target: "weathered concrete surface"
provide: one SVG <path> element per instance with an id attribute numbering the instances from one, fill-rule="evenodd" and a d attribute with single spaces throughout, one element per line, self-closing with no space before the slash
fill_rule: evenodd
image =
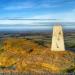
<path id="1" fill-rule="evenodd" d="M 51 51 L 65 51 L 64 42 L 63 34 L 62 27 L 61 25 L 56 25 L 53 27 L 53 31 L 52 42 Z"/>

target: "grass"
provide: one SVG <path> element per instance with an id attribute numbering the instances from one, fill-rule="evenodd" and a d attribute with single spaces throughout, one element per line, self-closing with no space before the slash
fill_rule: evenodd
<path id="1" fill-rule="evenodd" d="M 4 68 L 3 69 L 9 68 L 10 70 L 10 68 L 15 66 L 16 70 L 21 71 L 39 71 L 37 72 L 44 71 L 44 72 L 47 71 L 57 73 L 61 72 L 65 73 L 63 72 L 75 72 L 75 64 L 74 66 L 75 60 L 74 62 L 75 57 L 75 53 L 74 53 L 70 51 L 54 52 L 50 51 L 50 46 L 46 47 L 42 44 L 44 43 L 42 41 L 39 45 L 38 42 L 34 42 L 34 40 L 27 39 L 21 38 L 7 38 L 3 40 L 3 47 L 2 45 L 3 52 L 1 51 L 2 53 L 0 55 L 0 66 Z M 50 45 L 50 43 L 46 43 L 49 45 Z"/>

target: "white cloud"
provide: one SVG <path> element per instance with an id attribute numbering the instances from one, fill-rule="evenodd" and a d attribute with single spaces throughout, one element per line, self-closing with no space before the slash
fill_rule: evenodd
<path id="1" fill-rule="evenodd" d="M 65 12 L 52 13 L 50 14 L 44 15 L 40 15 L 32 17 L 32 18 L 36 19 L 34 18 L 45 19 L 57 19 L 55 20 L 51 20 L 52 22 L 56 21 L 54 22 L 75 22 L 75 9 L 73 9 L 73 10 Z M 49 20 L 49 22 L 50 22 L 50 21 Z"/>
<path id="2" fill-rule="evenodd" d="M 13 24 L 32 24 L 33 22 L 34 21 L 22 20 L 0 20 L 0 24 L 10 24 L 8 25 Z"/>
<path id="3" fill-rule="evenodd" d="M 37 15 L 30 18 L 32 19 L 51 19 L 51 17 L 48 13 L 48 15 Z"/>
<path id="4" fill-rule="evenodd" d="M 5 25 L 5 24 L 12 25 L 10 24 L 15 24 L 28 25 L 44 25 L 44 23 L 54 22 L 58 22 L 60 20 L 56 19 L 58 20 L 54 19 L 52 19 L 52 17 L 48 14 L 49 15 L 40 15 L 34 16 L 27 18 L 22 18 L 22 17 L 17 20 L 0 20 L 0 24 Z M 39 19 L 37 20 L 32 20 L 34 19 Z M 28 20 L 24 20 L 25 19 L 30 19 Z M 23 19 L 23 20 L 19 20 L 19 19 Z M 15 19 L 15 18 L 14 17 L 14 19 Z M 41 19 L 42 19 L 42 20 L 41 21 Z"/>
<path id="5" fill-rule="evenodd" d="M 44 21 L 34 20 L 36 21 L 32 20 L 0 20 L 0 24 L 5 25 L 5 24 L 12 25 L 10 24 L 15 24 L 28 25 L 37 25 L 42 22 L 50 22 L 48 21 Z"/>
<path id="6" fill-rule="evenodd" d="M 62 21 L 74 22 L 75 22 L 75 9 L 71 10 L 71 11 L 59 14 L 62 18 L 64 20 Z"/>
<path id="7" fill-rule="evenodd" d="M 75 9 L 71 10 L 73 11 L 67 12 L 62 13 L 64 12 L 60 13 L 52 14 L 50 14 L 36 15 L 25 19 L 57 19 L 55 20 L 0 20 L 0 24 L 3 24 L 1 25 L 6 24 L 10 25 L 13 24 L 18 24 L 31 25 L 43 25 L 46 21 L 47 23 L 54 22 L 75 22 Z M 26 18 L 22 18 L 20 19 L 24 19 Z"/>

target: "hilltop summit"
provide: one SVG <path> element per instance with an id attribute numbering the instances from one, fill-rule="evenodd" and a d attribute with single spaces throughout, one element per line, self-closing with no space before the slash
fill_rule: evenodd
<path id="1" fill-rule="evenodd" d="M 55 73 L 64 72 L 74 72 L 75 70 L 75 53 L 68 50 L 66 51 L 57 51 L 59 52 L 54 51 L 50 51 L 50 48 L 42 46 L 43 45 L 40 45 L 36 42 L 32 41 L 34 40 L 31 40 L 20 38 L 15 39 L 17 38 L 7 38 L 9 39 L 5 39 L 3 43 L 4 44 L 3 46 L 3 50 L 0 54 L 0 65 L 2 69 L 7 69 L 11 68 L 12 71 L 14 67 L 14 70 L 20 71 L 24 71 L 29 72 L 27 71 L 38 72 L 51 72 Z"/>

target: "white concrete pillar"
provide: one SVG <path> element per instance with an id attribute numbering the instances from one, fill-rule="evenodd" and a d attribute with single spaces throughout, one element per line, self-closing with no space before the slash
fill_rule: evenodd
<path id="1" fill-rule="evenodd" d="M 63 34 L 62 27 L 61 25 L 57 25 L 53 26 L 53 31 L 52 40 L 51 51 L 65 51 L 64 40 Z"/>

